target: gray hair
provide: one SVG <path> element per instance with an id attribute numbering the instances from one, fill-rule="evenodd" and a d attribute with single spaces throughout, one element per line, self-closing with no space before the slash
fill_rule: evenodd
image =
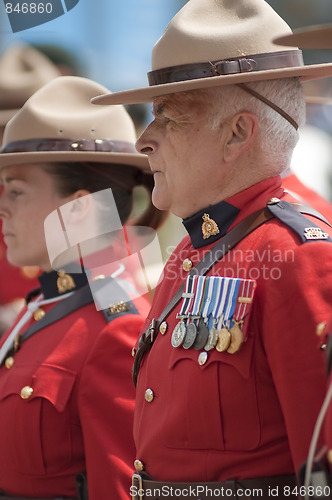
<path id="1" fill-rule="evenodd" d="M 249 94 L 236 85 L 208 89 L 204 91 L 207 100 L 214 104 L 210 124 L 212 129 L 218 127 L 222 121 L 241 111 L 248 111 L 254 113 L 259 119 L 261 147 L 266 156 L 266 164 L 272 167 L 281 165 L 285 168 L 289 166 L 292 154 L 299 137 L 298 132 L 288 121 L 272 108 L 255 97 Z M 305 100 L 302 86 L 298 78 L 283 79 L 254 82 L 246 85 L 271 101 L 291 116 L 299 126 L 303 126 L 305 122 Z"/>

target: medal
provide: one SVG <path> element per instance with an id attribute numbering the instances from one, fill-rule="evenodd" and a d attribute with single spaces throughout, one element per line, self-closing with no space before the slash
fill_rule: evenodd
<path id="1" fill-rule="evenodd" d="M 209 329 L 208 339 L 206 344 L 204 347 L 205 350 L 208 351 L 212 349 L 216 346 L 218 339 L 218 333 L 215 327 L 213 327 Z"/>
<path id="2" fill-rule="evenodd" d="M 182 343 L 186 334 L 186 327 L 185 323 L 182 319 L 175 327 L 172 333 L 171 340 L 171 342 L 172 346 L 176 348 L 180 346 Z"/>
<path id="3" fill-rule="evenodd" d="M 218 319 L 218 338 L 216 346 L 216 350 L 219 352 L 227 351 L 230 345 L 231 339 L 231 334 L 229 330 L 230 321 L 237 302 L 237 293 L 239 288 L 240 280 L 236 278 L 234 279 L 229 279 L 227 285 L 227 295 L 224 299 L 224 303 L 220 317 Z M 223 327 L 220 329 L 221 325 Z"/>
<path id="4" fill-rule="evenodd" d="M 231 339 L 231 335 L 228 329 L 224 328 L 222 328 L 222 329 L 218 331 L 218 338 L 216 346 L 216 350 L 219 352 L 223 352 L 227 350 L 230 344 Z"/>
<path id="5" fill-rule="evenodd" d="M 194 343 L 196 338 L 197 332 L 197 328 L 194 322 L 190 322 L 187 326 L 186 328 L 186 332 L 182 345 L 184 349 L 189 349 Z"/>
<path id="6" fill-rule="evenodd" d="M 180 346 L 183 342 L 185 338 L 187 332 L 187 328 L 186 324 L 184 320 L 188 318 L 192 307 L 192 303 L 194 299 L 194 289 L 195 289 L 198 276 L 196 275 L 187 277 L 184 293 L 182 295 L 183 299 L 180 312 L 177 316 L 177 318 L 181 318 L 181 320 L 175 327 L 172 333 L 171 340 L 171 345 L 176 348 Z"/>
<path id="7" fill-rule="evenodd" d="M 241 322 L 235 322 L 233 326 L 230 329 L 231 339 L 229 347 L 227 348 L 227 352 L 232 354 L 238 351 L 241 347 L 243 343 L 244 337 L 243 333 L 239 326 Z"/>
<path id="8" fill-rule="evenodd" d="M 206 325 L 201 321 L 199 325 L 196 339 L 193 346 L 195 350 L 199 350 L 203 349 L 207 341 L 209 335 L 209 331 Z"/>
<path id="9" fill-rule="evenodd" d="M 204 309 L 211 299 L 211 282 L 209 277 L 200 276 L 198 280 L 197 292 L 193 307 L 193 314 L 196 320 L 198 320 L 197 331 L 193 346 L 197 350 L 202 350 L 205 344 L 208 334 L 208 330 L 202 319 L 203 311 Z"/>

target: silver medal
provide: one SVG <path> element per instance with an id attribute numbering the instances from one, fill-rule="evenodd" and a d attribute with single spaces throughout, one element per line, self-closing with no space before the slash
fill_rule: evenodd
<path id="1" fill-rule="evenodd" d="M 186 332 L 182 345 L 184 349 L 189 349 L 194 343 L 196 338 L 197 332 L 197 328 L 195 324 L 195 323 L 192 322 L 188 324 L 186 328 Z"/>
<path id="2" fill-rule="evenodd" d="M 215 327 L 213 327 L 209 329 L 209 333 L 208 340 L 204 348 L 207 352 L 208 351 L 215 347 L 217 343 L 218 339 L 218 332 Z"/>
<path id="3" fill-rule="evenodd" d="M 171 342 L 172 346 L 176 348 L 180 346 L 182 343 L 186 334 L 186 330 L 187 330 L 186 326 L 183 320 L 181 320 L 175 327 L 172 333 L 171 340 Z"/>

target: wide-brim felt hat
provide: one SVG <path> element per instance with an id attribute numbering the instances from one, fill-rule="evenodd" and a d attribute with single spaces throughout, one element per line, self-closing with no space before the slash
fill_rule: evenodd
<path id="1" fill-rule="evenodd" d="M 42 53 L 30 46 L 22 43 L 15 43 L 2 53 L 0 60 L 0 125 L 3 126 L 8 122 L 32 94 L 48 82 L 61 74 L 56 66 L 46 57 Z"/>
<path id="2" fill-rule="evenodd" d="M 301 48 L 306 49 L 332 49 L 332 24 L 326 24 L 322 25 L 317 25 L 309 26 L 305 28 L 294 30 L 292 34 L 285 35 L 277 38 L 273 41 L 280 45 L 291 46 L 296 45 Z"/>
<path id="3" fill-rule="evenodd" d="M 154 46 L 152 54 L 152 71 L 148 73 L 149 87 L 116 92 L 111 95 L 97 96 L 91 101 L 95 104 L 131 104 L 151 101 L 156 97 L 177 92 L 233 84 L 284 78 L 299 77 L 305 80 L 332 76 L 332 64 L 304 65 L 301 51 L 297 47 L 287 48 L 275 45 L 272 40 L 280 36 L 292 33 L 291 29 L 275 11 L 263 0 L 189 0 L 179 12 L 172 19 L 161 37 Z"/>
<path id="4" fill-rule="evenodd" d="M 136 167 L 145 172 L 151 173 L 146 155 L 138 153 L 135 148 L 136 134 L 133 121 L 123 106 L 97 107 L 92 105 L 90 101 L 92 97 L 98 93 L 110 92 L 107 88 L 89 79 L 73 76 L 61 76 L 52 80 L 32 95 L 6 126 L 3 139 L 3 145 L 0 151 L 0 167 L 45 162 L 93 162 L 126 165 Z"/>

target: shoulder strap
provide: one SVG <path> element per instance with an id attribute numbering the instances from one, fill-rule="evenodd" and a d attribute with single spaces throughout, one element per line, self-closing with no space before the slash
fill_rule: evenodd
<path id="1" fill-rule="evenodd" d="M 272 203 L 268 203 L 267 207 L 270 212 L 284 224 L 292 229 L 296 233 L 303 243 L 305 243 L 317 240 L 323 240 L 332 242 L 332 240 L 329 235 L 318 226 L 302 214 L 304 213 L 309 214 L 323 221 L 331 227 L 331 224 L 326 219 L 313 209 L 308 213 L 309 207 L 305 207 L 302 205 L 296 205 L 283 200 Z"/>
<path id="2" fill-rule="evenodd" d="M 200 261 L 190 270 L 189 274 L 205 275 L 217 261 L 221 259 L 236 245 L 243 239 L 256 229 L 276 216 L 274 212 L 265 207 L 252 214 L 243 220 L 216 243 L 210 251 L 206 253 Z M 135 356 L 132 374 L 135 386 L 136 386 L 139 369 L 145 353 L 149 351 L 158 333 L 158 327 L 171 312 L 181 299 L 184 290 L 185 282 L 182 282 L 179 288 L 175 294 L 162 312 L 157 320 L 153 319 L 147 330 L 141 335 Z M 289 205 L 298 212 L 313 216 L 322 220 L 332 228 L 331 224 L 317 211 L 308 206 L 293 203 Z"/>
<path id="3" fill-rule="evenodd" d="M 20 344 L 42 329 L 50 325 L 67 316 L 73 312 L 85 306 L 94 302 L 94 298 L 90 287 L 93 287 L 94 293 L 103 286 L 109 285 L 107 289 L 109 294 L 110 302 L 113 297 L 120 296 L 125 298 L 130 296 L 124 296 L 124 292 L 121 288 L 122 295 L 119 295 L 120 288 L 115 279 L 109 277 L 102 280 L 98 280 L 85 285 L 80 288 L 71 296 L 55 305 L 37 322 L 24 331 L 20 337 Z M 138 310 L 132 302 L 125 303 L 124 301 L 113 305 L 119 308 L 113 312 L 111 311 L 112 304 L 110 304 L 110 308 L 104 311 L 102 310 L 99 312 L 104 315 L 106 322 L 109 323 L 117 316 L 127 314 L 130 308 L 130 314 L 138 314 Z M 3 359 L 2 365 L 6 358 L 15 352 L 14 345 L 8 349 Z"/>
<path id="4" fill-rule="evenodd" d="M 293 207 L 295 209 L 302 214 L 304 214 L 312 216 L 322 221 L 329 226 L 332 227 L 332 224 L 319 212 L 315 209 L 309 206 L 303 204 L 297 203 L 291 203 L 283 201 L 283 203 L 287 203 Z"/>

